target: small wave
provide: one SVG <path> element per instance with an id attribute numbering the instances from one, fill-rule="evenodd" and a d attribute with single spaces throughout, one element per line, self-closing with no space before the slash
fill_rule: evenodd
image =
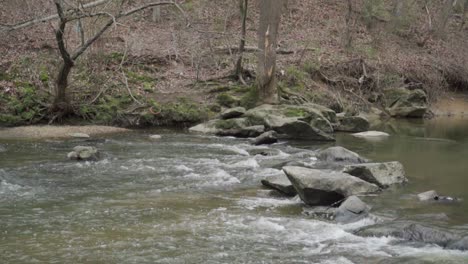
<path id="1" fill-rule="evenodd" d="M 243 160 L 232 164 L 228 164 L 227 166 L 233 168 L 256 168 L 260 167 L 260 166 L 257 161 L 253 158 L 251 158 L 249 159 Z"/>
<path id="2" fill-rule="evenodd" d="M 238 146 L 233 145 L 215 144 L 211 144 L 213 145 L 208 145 L 208 146 L 219 149 L 226 150 L 227 150 L 231 152 L 244 156 L 250 156 L 250 155 L 245 149 L 241 148 Z"/>
<path id="3" fill-rule="evenodd" d="M 285 206 L 301 204 L 297 200 L 291 199 L 281 199 L 269 198 L 253 197 L 251 198 L 245 198 L 237 202 L 239 205 L 244 207 L 249 210 L 253 210 L 260 207 L 273 208 Z"/>

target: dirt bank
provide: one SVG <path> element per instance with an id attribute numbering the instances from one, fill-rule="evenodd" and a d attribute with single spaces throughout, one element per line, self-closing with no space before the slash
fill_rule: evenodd
<path id="1" fill-rule="evenodd" d="M 82 133 L 90 135 L 91 137 L 105 134 L 118 133 L 130 131 L 128 129 L 115 127 L 105 126 L 99 126 L 91 125 L 89 126 L 24 126 L 12 128 L 0 128 L 0 139 L 36 139 L 59 138 L 71 138 L 73 133 Z"/>

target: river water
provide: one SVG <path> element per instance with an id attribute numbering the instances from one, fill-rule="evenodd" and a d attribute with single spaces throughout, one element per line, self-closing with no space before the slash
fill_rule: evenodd
<path id="1" fill-rule="evenodd" d="M 264 177 L 281 174 L 278 165 L 287 160 L 296 160 L 311 164 L 315 162 L 314 151 L 331 145 L 302 141 L 282 142 L 269 147 L 253 147 L 245 139 L 223 138 L 187 134 L 182 131 L 140 131 L 103 138 L 90 142 L 75 140 L 26 141 L 22 140 L 0 141 L 0 263 L 331 263 L 468 263 L 468 252 L 446 250 L 434 245 L 416 245 L 392 237 L 366 238 L 353 235 L 354 230 L 384 219 L 408 219 L 465 232 L 468 228 L 468 120 L 449 119 L 420 122 L 401 122 L 387 123 L 378 128 L 393 134 L 390 138 L 380 141 L 368 141 L 345 134 L 337 134 L 337 143 L 375 161 L 399 160 L 404 164 L 410 181 L 407 185 L 389 190 L 378 197 L 368 197 L 364 200 L 371 205 L 374 216 L 353 224 L 341 225 L 312 218 L 303 213 L 303 204 L 296 198 L 274 197 L 258 183 Z M 95 145 L 106 155 L 101 161 L 76 163 L 66 160 L 66 154 L 74 145 Z M 420 203 L 415 200 L 415 194 L 435 188 L 441 194 L 462 198 L 463 202 L 451 204 Z M 162 134 L 162 140 L 152 140 L 147 137 L 152 133 Z M 272 152 L 271 156 L 254 155 L 260 151 Z"/>

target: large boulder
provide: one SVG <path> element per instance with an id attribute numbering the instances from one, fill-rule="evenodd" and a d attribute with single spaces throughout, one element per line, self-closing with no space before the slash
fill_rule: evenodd
<path id="1" fill-rule="evenodd" d="M 95 161 L 99 159 L 100 154 L 97 149 L 97 148 L 90 146 L 77 146 L 73 148 L 73 151 L 68 153 L 67 156 L 69 159 L 74 160 L 91 161 Z"/>
<path id="2" fill-rule="evenodd" d="M 280 175 L 278 176 L 272 176 L 268 177 L 265 179 L 261 180 L 261 183 L 266 187 L 271 189 L 276 190 L 285 195 L 289 196 L 293 196 L 297 195 L 297 193 L 294 187 L 287 177 L 286 175 Z"/>
<path id="3" fill-rule="evenodd" d="M 361 157 L 356 153 L 349 150 L 340 146 L 336 146 L 334 147 L 330 147 L 326 149 L 322 150 L 317 153 L 317 159 L 324 162 L 332 162 L 353 163 L 362 163 L 367 162 L 367 160 Z"/>
<path id="4" fill-rule="evenodd" d="M 207 122 L 200 124 L 188 129 L 191 132 L 206 134 L 212 134 L 220 136 L 230 136 L 247 138 L 248 137 L 257 137 L 265 131 L 265 127 L 262 125 L 254 125 L 246 118 L 234 118 L 226 120 L 218 119 L 211 120 Z"/>
<path id="5" fill-rule="evenodd" d="M 386 188 L 391 185 L 405 183 L 407 180 L 403 166 L 400 162 L 394 161 L 395 162 L 374 163 L 370 163 L 354 164 L 345 166 L 343 172 L 347 173 L 354 176 L 366 181 L 377 185 L 382 188 Z"/>
<path id="6" fill-rule="evenodd" d="M 224 111 L 220 115 L 222 119 L 228 119 L 240 117 L 246 113 L 246 109 L 242 107 L 234 107 L 236 108 L 231 108 Z"/>
<path id="7" fill-rule="evenodd" d="M 366 131 L 369 129 L 370 125 L 369 121 L 365 118 L 360 116 L 341 116 L 339 117 L 338 118 L 338 124 L 335 128 L 336 131 L 351 132 L 361 132 Z"/>
<path id="8" fill-rule="evenodd" d="M 420 201 L 429 201 L 438 199 L 439 196 L 435 190 L 429 190 L 431 191 L 422 192 L 424 193 L 419 193 L 417 196 Z"/>
<path id="9" fill-rule="evenodd" d="M 348 223 L 355 222 L 364 218 L 368 216 L 369 214 L 370 207 L 359 199 L 357 196 L 350 196 L 340 205 L 336 211 L 335 220 L 340 223 Z"/>
<path id="10" fill-rule="evenodd" d="M 355 232 L 357 235 L 369 237 L 369 236 L 386 237 L 391 236 L 414 242 L 419 242 L 440 245 L 438 246 L 444 247 L 463 248 L 463 241 L 461 236 L 440 228 L 426 226 L 418 223 L 401 221 L 393 221 L 365 227 Z"/>
<path id="11" fill-rule="evenodd" d="M 284 118 L 280 121 L 281 123 L 277 126 L 273 127 L 273 130 L 277 131 L 278 133 L 286 135 L 291 138 L 296 139 L 305 139 L 321 141 L 333 141 L 335 140 L 333 136 L 326 133 L 325 132 L 313 127 L 309 124 L 303 121 L 291 118 Z"/>
<path id="12" fill-rule="evenodd" d="M 319 129 L 311 125 L 312 121 L 319 118 L 329 120 L 321 113 L 324 112 L 331 117 L 336 117 L 323 109 L 316 109 L 314 105 L 303 105 L 299 106 L 295 105 L 261 105 L 248 111 L 245 115 L 250 120 L 264 124 L 267 128 L 290 137 L 290 138 L 305 139 L 328 141 L 333 141 L 334 137 Z"/>
<path id="13" fill-rule="evenodd" d="M 349 196 L 360 194 L 379 192 L 379 187 L 373 184 L 364 181 L 356 177 L 339 172 L 329 172 L 301 167 L 291 166 L 285 166 L 283 170 L 301 198 L 307 205 L 330 205 L 335 204 L 340 201 Z"/>
<path id="14" fill-rule="evenodd" d="M 257 145 L 272 144 L 277 142 L 278 140 L 278 136 L 276 132 L 274 131 L 267 131 L 269 132 L 265 132 L 254 139 L 252 143 L 253 145 Z"/>
<path id="15" fill-rule="evenodd" d="M 426 93 L 420 89 L 413 90 L 409 90 L 405 88 L 395 88 L 393 89 L 388 89 L 383 91 L 384 98 L 384 102 L 386 111 L 393 117 L 405 117 L 420 118 L 424 116 L 428 108 L 427 97 Z"/>

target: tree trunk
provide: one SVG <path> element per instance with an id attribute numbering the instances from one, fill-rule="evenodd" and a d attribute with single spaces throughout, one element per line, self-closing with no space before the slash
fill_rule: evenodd
<path id="1" fill-rule="evenodd" d="M 248 0 L 239 0 L 240 9 L 242 22 L 241 34 L 241 38 L 239 46 L 239 56 L 236 65 L 236 71 L 235 73 L 241 82 L 243 79 L 242 74 L 243 70 L 242 66 L 243 54 L 245 48 L 246 38 L 246 21 L 248 4 Z"/>
<path id="2" fill-rule="evenodd" d="M 61 112 L 65 114 L 70 111 L 70 104 L 67 95 L 66 90 L 68 86 L 68 77 L 70 73 L 74 63 L 70 60 L 64 60 L 60 68 L 59 74 L 57 75 L 55 97 L 53 104 L 52 110 L 55 112 Z"/>
<path id="3" fill-rule="evenodd" d="M 346 21 L 345 40 L 345 47 L 346 49 L 350 49 L 352 46 L 352 31 L 351 27 L 352 27 L 351 22 L 353 9 L 352 8 L 352 0 L 348 0 L 347 2 L 347 6 L 348 8 L 345 20 Z"/>
<path id="4" fill-rule="evenodd" d="M 278 30 L 282 11 L 284 4 L 284 0 L 260 0 L 260 24 L 258 32 L 258 45 L 259 49 L 258 56 L 257 83 L 259 99 L 259 103 L 275 104 L 278 103 L 278 93 L 275 73 L 276 69 L 276 54 Z"/>
<path id="5" fill-rule="evenodd" d="M 445 33 L 447 25 L 449 19 L 452 14 L 453 6 L 455 0 L 445 0 L 444 5 L 441 12 L 439 22 L 439 24 L 437 28 L 437 35 L 442 38 L 445 37 Z"/>

